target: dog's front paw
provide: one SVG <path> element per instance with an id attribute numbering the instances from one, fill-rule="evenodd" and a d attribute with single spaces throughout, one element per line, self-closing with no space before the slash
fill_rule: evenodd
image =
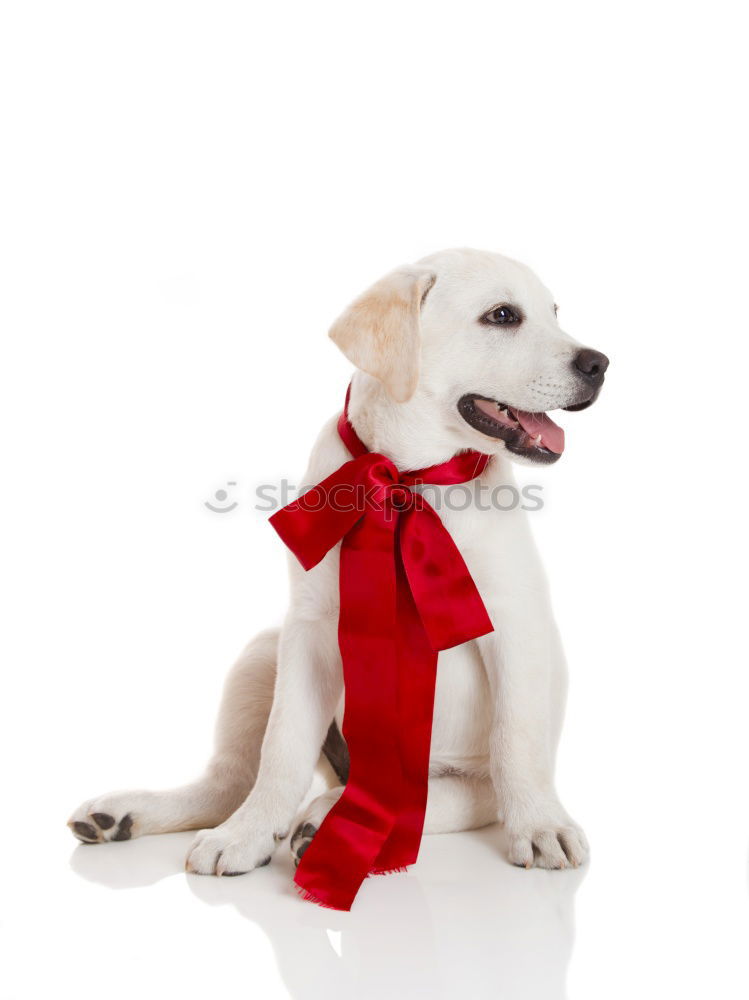
<path id="1" fill-rule="evenodd" d="M 582 828 L 571 819 L 560 806 L 549 810 L 545 815 L 537 815 L 506 825 L 509 860 L 514 865 L 526 868 L 538 867 L 549 869 L 561 869 L 580 866 L 587 860 L 589 852 L 588 842 Z"/>
<path id="2" fill-rule="evenodd" d="M 199 832 L 188 853 L 185 866 L 187 872 L 206 875 L 231 876 L 241 875 L 268 864 L 279 840 L 283 839 L 283 835 L 258 825 L 231 819 L 216 828 Z"/>
<path id="3" fill-rule="evenodd" d="M 67 824 L 77 839 L 86 844 L 93 844 L 111 841 L 125 841 L 137 836 L 141 832 L 140 825 L 137 821 L 137 793 L 116 793 L 85 802 L 73 813 Z"/>

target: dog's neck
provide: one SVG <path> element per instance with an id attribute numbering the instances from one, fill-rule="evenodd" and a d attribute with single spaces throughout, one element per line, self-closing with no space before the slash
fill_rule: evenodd
<path id="1" fill-rule="evenodd" d="M 466 448 L 457 433 L 440 425 L 436 426 L 428 418 L 428 403 L 419 392 L 406 403 L 394 403 L 379 381 L 359 371 L 353 377 L 349 405 L 349 418 L 357 434 L 370 451 L 380 453 L 391 459 L 400 470 L 415 470 L 446 462 L 458 452 Z"/>

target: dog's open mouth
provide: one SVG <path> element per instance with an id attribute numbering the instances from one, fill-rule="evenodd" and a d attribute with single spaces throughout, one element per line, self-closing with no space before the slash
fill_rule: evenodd
<path id="1" fill-rule="evenodd" d="M 458 409 L 464 420 L 475 429 L 491 437 L 503 440 L 510 451 L 517 455 L 529 458 L 537 462 L 552 463 L 560 457 L 564 449 L 564 431 L 544 412 L 533 413 L 517 409 L 503 403 L 474 394 L 466 394 L 458 401 Z"/>

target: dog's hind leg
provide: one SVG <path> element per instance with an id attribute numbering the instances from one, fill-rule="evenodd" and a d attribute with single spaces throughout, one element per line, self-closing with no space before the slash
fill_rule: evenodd
<path id="1" fill-rule="evenodd" d="M 489 778 L 451 774 L 429 778 L 428 797 L 424 829 L 425 834 L 456 832 L 479 828 L 498 821 L 498 809 L 493 784 Z M 304 810 L 290 839 L 290 850 L 297 865 L 326 815 L 343 793 L 343 786 L 337 786 L 314 799 Z"/>
<path id="2" fill-rule="evenodd" d="M 74 812 L 68 823 L 75 836 L 85 843 L 126 840 L 139 835 L 172 832 L 218 826 L 228 818 L 247 796 L 256 779 L 262 743 L 273 699 L 275 681 L 279 630 L 267 630 L 250 642 L 227 677 L 217 724 L 215 750 L 203 776 L 193 783 L 166 791 L 129 791 L 112 793 L 89 800 Z"/>
<path id="3" fill-rule="evenodd" d="M 489 777 L 478 777 L 461 774 L 448 774 L 430 778 L 424 832 L 428 834 L 449 833 L 475 829 L 494 823 L 498 818 L 498 809 L 494 787 Z"/>

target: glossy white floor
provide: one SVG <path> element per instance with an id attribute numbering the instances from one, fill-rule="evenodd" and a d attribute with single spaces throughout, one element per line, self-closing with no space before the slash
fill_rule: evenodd
<path id="1" fill-rule="evenodd" d="M 104 995 L 111 1000 L 165 997 L 251 997 L 314 1000 L 445 998 L 544 1000 L 650 997 L 744 997 L 746 985 L 746 901 L 740 854 L 715 831 L 702 831 L 693 823 L 661 833 L 645 855 L 636 829 L 622 823 L 614 842 L 600 846 L 588 869 L 555 873 L 514 869 L 498 853 L 499 829 L 425 838 L 419 864 L 408 874 L 368 880 L 350 914 L 323 910 L 300 900 L 291 886 L 292 864 L 284 843 L 269 867 L 242 878 L 222 879 L 185 875 L 182 865 L 191 834 L 150 837 L 121 844 L 76 847 L 58 823 L 58 838 L 45 829 L 46 811 L 38 806 L 14 818 L 17 839 L 4 871 L 4 926 L 3 999 Z"/>

